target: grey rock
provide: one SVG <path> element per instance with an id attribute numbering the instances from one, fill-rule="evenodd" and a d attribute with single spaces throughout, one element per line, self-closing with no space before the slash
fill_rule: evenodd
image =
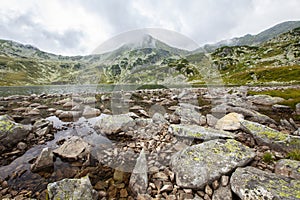
<path id="1" fill-rule="evenodd" d="M 155 113 L 152 117 L 152 119 L 153 123 L 160 124 L 168 124 L 168 122 L 164 117 L 163 115 L 159 113 Z"/>
<path id="2" fill-rule="evenodd" d="M 47 187 L 49 195 L 49 199 L 56 200 L 66 199 L 79 200 L 85 199 L 96 200 L 98 196 L 97 192 L 94 190 L 92 186 L 88 177 L 89 176 L 87 176 L 80 179 L 64 179 L 60 181 L 52 183 L 49 183 Z"/>
<path id="3" fill-rule="evenodd" d="M 95 108 L 91 108 L 90 106 L 85 106 L 84 110 L 83 111 L 82 116 L 87 117 L 95 117 L 100 115 L 101 114 L 100 110 Z"/>
<path id="4" fill-rule="evenodd" d="M 192 108 L 190 108 L 184 104 L 185 106 L 177 108 L 174 113 L 176 115 L 180 117 L 180 122 L 183 124 L 194 124 L 203 125 L 203 120 L 201 120 L 202 115 L 194 109 Z M 193 105 L 189 106 L 192 107 L 193 107 Z"/>
<path id="5" fill-rule="evenodd" d="M 282 133 L 278 131 L 257 123 L 245 120 L 241 122 L 241 124 L 244 130 L 250 134 L 252 134 L 254 138 L 259 145 L 265 145 L 275 150 L 286 151 L 288 151 L 292 149 L 299 148 L 300 141 L 300 137 L 296 136 L 292 136 L 287 134 Z"/>
<path id="6" fill-rule="evenodd" d="M 278 161 L 275 166 L 275 173 L 279 175 L 281 175 L 292 178 L 300 180 L 300 161 L 293 160 L 287 159 L 282 159 Z"/>
<path id="7" fill-rule="evenodd" d="M 125 114 L 121 114 L 119 115 L 107 115 L 103 116 L 100 120 L 97 121 L 94 128 L 98 131 L 97 132 L 104 134 L 109 134 L 107 135 L 114 134 L 119 133 L 119 132 L 128 130 L 130 127 L 134 127 L 135 126 L 135 122 L 132 118 Z"/>
<path id="8" fill-rule="evenodd" d="M 276 104 L 275 103 L 272 107 L 273 110 L 279 112 L 287 112 L 291 111 L 291 107 L 284 105 Z"/>
<path id="9" fill-rule="evenodd" d="M 130 178 L 129 185 L 130 188 L 133 193 L 137 196 L 140 194 L 146 194 L 146 191 L 148 187 L 148 179 L 147 170 L 148 172 L 147 162 L 144 150 L 143 148 L 138 158 L 137 157 L 137 161 Z"/>
<path id="10" fill-rule="evenodd" d="M 65 111 L 59 112 L 61 111 L 56 111 L 56 113 L 59 113 L 58 116 L 60 119 L 64 119 L 79 118 L 81 116 L 81 112 L 75 111 Z"/>
<path id="11" fill-rule="evenodd" d="M 230 113 L 226 115 L 225 116 L 218 120 L 215 126 L 216 129 L 225 130 L 239 130 L 241 127 L 240 123 L 244 118 L 244 116 L 240 114 L 236 113 Z"/>
<path id="12" fill-rule="evenodd" d="M 245 168 L 237 168 L 235 172 L 232 175 L 230 180 L 231 184 L 231 188 L 234 193 L 238 195 L 242 199 L 277 199 L 292 200 L 299 199 L 300 184 L 300 180 L 291 179 L 286 177 L 280 176 L 273 173 L 266 172 L 253 167 L 247 167 Z"/>
<path id="13" fill-rule="evenodd" d="M 27 136 L 32 129 L 31 126 L 28 125 L 28 126 L 20 124 L 17 123 L 13 121 L 13 119 L 7 115 L 4 115 L 0 116 L 0 144 L 4 145 L 5 146 L 12 146 L 16 144 L 27 137 Z"/>
<path id="14" fill-rule="evenodd" d="M 214 191 L 212 198 L 212 200 L 232 200 L 232 194 L 230 186 L 229 185 L 224 187 L 222 186 L 218 188 L 218 189 Z"/>
<path id="15" fill-rule="evenodd" d="M 255 156 L 254 150 L 232 139 L 225 140 L 221 139 L 213 140 L 189 147 L 173 155 L 171 161 L 172 170 L 176 175 L 176 182 L 178 186 L 185 188 L 199 189 L 203 189 L 205 185 L 209 184 L 223 175 L 231 171 L 240 166 L 244 166 L 252 160 Z"/>
<path id="16" fill-rule="evenodd" d="M 300 115 L 300 103 L 297 103 L 295 107 L 295 111 L 297 115 Z"/>
<path id="17" fill-rule="evenodd" d="M 82 158 L 91 152 L 88 151 L 90 151 L 89 144 L 84 141 L 84 140 L 77 136 L 73 136 L 62 144 L 61 146 L 53 151 L 56 155 L 57 154 L 62 157 L 68 159 L 75 159 Z"/>
<path id="18" fill-rule="evenodd" d="M 280 97 L 272 97 L 268 95 L 256 95 L 252 96 L 248 96 L 247 99 L 255 104 L 261 105 L 265 105 L 268 106 L 273 105 L 280 102 L 284 101 L 284 99 Z"/>
<path id="19" fill-rule="evenodd" d="M 216 124 L 218 120 L 219 119 L 215 117 L 211 114 L 208 114 L 206 115 L 207 123 L 210 127 L 215 127 Z"/>
<path id="20" fill-rule="evenodd" d="M 53 156 L 54 158 L 53 153 L 51 149 L 47 147 L 48 148 L 44 148 L 36 160 L 31 166 L 31 170 L 32 172 L 36 172 L 53 168 L 54 167 Z"/>
<path id="21" fill-rule="evenodd" d="M 169 133 L 173 134 L 176 136 L 190 138 L 195 138 L 205 140 L 211 140 L 221 138 L 234 138 L 234 134 L 225 131 L 219 130 L 214 129 L 209 127 L 208 128 L 196 125 L 184 125 L 178 124 L 180 125 L 175 124 L 171 124 L 168 129 Z"/>

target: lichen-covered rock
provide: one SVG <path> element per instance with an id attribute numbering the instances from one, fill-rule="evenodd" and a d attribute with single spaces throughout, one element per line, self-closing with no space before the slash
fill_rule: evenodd
<path id="1" fill-rule="evenodd" d="M 189 147 L 183 150 L 178 152 L 172 156 L 171 162 L 172 170 L 176 176 L 176 182 L 178 186 L 185 188 L 202 189 L 205 185 L 210 183 L 231 171 L 240 166 L 244 166 L 252 160 L 255 156 L 254 150 L 232 139 L 225 140 L 221 139 L 213 140 Z"/>
<path id="2" fill-rule="evenodd" d="M 27 137 L 27 136 L 31 130 L 32 129 L 31 126 L 28 126 L 16 123 L 12 118 L 7 115 L 3 115 L 1 116 L 0 117 L 0 144 L 11 147 L 12 146 L 15 144 L 16 144 L 22 140 Z"/>
<path id="3" fill-rule="evenodd" d="M 90 153 L 89 144 L 84 141 L 84 140 L 77 136 L 73 136 L 68 140 L 64 142 L 61 146 L 53 151 L 56 155 L 57 154 L 62 157 L 68 159 L 75 159 L 81 158 L 85 156 Z"/>
<path id="4" fill-rule="evenodd" d="M 300 161 L 293 160 L 287 159 L 282 159 L 278 161 L 275 166 L 275 173 L 281 175 L 293 178 L 300 180 Z"/>
<path id="5" fill-rule="evenodd" d="M 53 156 L 54 158 L 53 153 L 51 149 L 47 147 L 48 148 L 44 148 L 36 160 L 31 166 L 31 170 L 32 172 L 36 172 L 53 168 L 54 167 Z"/>
<path id="6" fill-rule="evenodd" d="M 248 200 L 253 199 L 276 199 L 293 200 L 300 199 L 300 180 L 292 179 L 285 177 L 277 175 L 273 173 L 266 172 L 253 167 L 248 167 L 244 168 L 237 168 L 235 172 L 232 174 L 230 182 L 232 191 L 238 195 L 242 199 Z"/>
<path id="7" fill-rule="evenodd" d="M 181 125 L 173 124 L 169 126 L 169 131 L 170 133 L 175 135 L 176 136 L 183 137 L 200 139 L 205 140 L 211 140 L 221 138 L 234 138 L 234 134 L 225 131 L 217 130 L 196 125 Z"/>
<path id="8" fill-rule="evenodd" d="M 122 131 L 126 131 L 129 127 L 133 127 L 135 125 L 135 121 L 132 118 L 125 114 L 121 114 L 119 115 L 107 115 L 103 116 L 100 120 L 97 121 L 94 128 L 99 132 L 103 134 L 107 134 L 109 135 L 118 133 Z"/>
<path id="9" fill-rule="evenodd" d="M 225 116 L 218 120 L 215 126 L 217 129 L 224 130 L 236 130 L 240 129 L 241 126 L 240 123 L 244 118 L 244 116 L 240 114 L 236 113 L 230 113 L 226 115 Z"/>
<path id="10" fill-rule="evenodd" d="M 278 131 L 257 123 L 245 120 L 240 123 L 245 131 L 253 135 L 254 138 L 259 145 L 266 145 L 270 147 L 275 150 L 287 151 L 292 149 L 299 148 L 300 144 L 300 137 L 296 136 L 292 136 L 287 134 L 282 133 Z"/>
<path id="11" fill-rule="evenodd" d="M 96 200 L 98 195 L 96 191 L 93 188 L 88 177 L 89 176 L 87 176 L 80 179 L 64 179 L 60 181 L 52 183 L 49 183 L 47 187 L 49 196 L 49 199 L 54 200 L 70 199 L 75 200 L 80 200 L 85 199 Z"/>

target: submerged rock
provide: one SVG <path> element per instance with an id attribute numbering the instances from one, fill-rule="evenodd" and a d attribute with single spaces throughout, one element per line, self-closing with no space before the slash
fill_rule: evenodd
<path id="1" fill-rule="evenodd" d="M 88 154 L 89 154 L 89 144 L 84 141 L 84 140 L 77 136 L 73 136 L 68 140 L 64 142 L 61 146 L 53 151 L 56 155 L 57 154 L 63 158 L 70 159 L 75 159 L 81 158 Z"/>
<path id="2" fill-rule="evenodd" d="M 122 114 L 118 115 L 108 115 L 104 116 L 99 120 L 97 121 L 95 125 L 95 129 L 99 132 L 103 134 L 107 134 L 109 135 L 118 133 L 122 131 L 126 131 L 129 127 L 133 127 L 135 125 L 135 121 L 132 118 L 125 114 Z"/>
<path id="3" fill-rule="evenodd" d="M 300 180 L 300 161 L 293 160 L 287 159 L 280 159 L 276 164 L 275 169 L 275 173 L 281 175 L 288 177 L 294 178 Z"/>
<path id="4" fill-rule="evenodd" d="M 287 134 L 282 133 L 278 131 L 257 123 L 245 120 L 240 123 L 245 131 L 253 135 L 254 138 L 259 145 L 266 145 L 270 147 L 275 150 L 287 151 L 292 149 L 299 148 L 300 142 L 300 137 L 296 136 L 292 136 Z"/>
<path id="5" fill-rule="evenodd" d="M 221 138 L 234 138 L 234 134 L 225 131 L 212 129 L 213 128 L 208 128 L 196 125 L 179 125 L 173 124 L 169 126 L 169 131 L 170 133 L 175 135 L 176 136 L 183 137 L 200 139 L 205 140 L 211 140 Z"/>
<path id="6" fill-rule="evenodd" d="M 277 175 L 273 173 L 266 172 L 253 167 L 248 167 L 244 168 L 237 168 L 235 172 L 232 174 L 230 182 L 231 182 L 231 187 L 232 191 L 238 195 L 242 199 L 280 199 L 291 200 L 300 199 L 300 180 L 292 179 L 285 177 Z"/>
<path id="7" fill-rule="evenodd" d="M 221 139 L 213 140 L 189 147 L 179 152 L 172 156 L 171 162 L 172 170 L 176 175 L 176 182 L 178 186 L 185 188 L 199 189 L 203 189 L 205 185 L 209 184 L 215 180 L 219 179 L 222 175 L 226 174 L 231 171 L 240 166 L 244 166 L 252 160 L 255 156 L 254 150 L 232 139 L 225 140 Z"/>
<path id="8" fill-rule="evenodd" d="M 64 179 L 60 181 L 48 184 L 47 188 L 49 196 L 49 199 L 56 200 L 68 199 L 77 200 L 88 199 L 92 200 L 96 200 L 98 196 L 97 192 L 94 190 L 92 186 L 88 177 L 89 176 L 87 176 L 80 179 Z"/>
<path id="9" fill-rule="evenodd" d="M 13 121 L 13 119 L 7 115 L 4 115 L 0 116 L 0 144 L 1 144 L 5 146 L 12 146 L 15 144 L 16 144 L 27 137 L 27 136 L 31 130 L 31 126 L 27 126 L 25 125 L 19 124 Z"/>
<path id="10" fill-rule="evenodd" d="M 53 168 L 54 166 L 53 157 L 54 159 L 53 153 L 51 149 L 47 147 L 48 148 L 44 148 L 36 160 L 31 166 L 31 170 L 32 172 L 36 172 Z"/>

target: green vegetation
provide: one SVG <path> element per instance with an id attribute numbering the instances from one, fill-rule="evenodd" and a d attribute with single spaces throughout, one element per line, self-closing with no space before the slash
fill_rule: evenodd
<path id="1" fill-rule="evenodd" d="M 286 100 L 280 103 L 281 104 L 286 105 L 291 107 L 294 108 L 295 108 L 295 105 L 300 102 L 300 91 L 299 89 L 291 88 L 290 89 L 278 90 L 271 90 L 258 92 L 254 91 L 248 91 L 248 95 L 253 95 L 262 94 L 269 95 L 275 97 L 281 97 L 285 99 Z"/>
<path id="2" fill-rule="evenodd" d="M 287 157 L 293 160 L 295 160 L 300 161 L 300 149 L 298 148 L 296 149 L 294 149 L 287 154 Z"/>
<path id="3" fill-rule="evenodd" d="M 273 160 L 273 155 L 269 152 L 265 152 L 263 155 L 262 160 L 267 163 L 271 163 Z"/>

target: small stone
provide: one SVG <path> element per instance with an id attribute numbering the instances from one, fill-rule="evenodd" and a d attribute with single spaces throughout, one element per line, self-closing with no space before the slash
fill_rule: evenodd
<path id="1" fill-rule="evenodd" d="M 126 189 L 124 188 L 120 190 L 120 197 L 122 198 L 124 198 L 128 197 L 128 193 Z"/>
<path id="2" fill-rule="evenodd" d="M 168 176 L 164 173 L 162 172 L 158 172 L 154 174 L 153 177 L 155 179 L 164 180 L 162 181 L 167 181 L 168 180 Z"/>
<path id="3" fill-rule="evenodd" d="M 224 187 L 228 185 L 229 181 L 229 176 L 227 176 L 223 175 L 221 178 L 221 185 Z"/>
<path id="4" fill-rule="evenodd" d="M 219 183 L 218 180 L 215 180 L 212 184 L 213 189 L 215 190 L 219 187 Z"/>
<path id="5" fill-rule="evenodd" d="M 210 196 L 207 194 L 204 195 L 204 200 L 211 200 Z"/>
<path id="6" fill-rule="evenodd" d="M 114 180 L 117 181 L 122 182 L 124 179 L 124 172 L 116 169 L 113 176 Z"/>
<path id="7" fill-rule="evenodd" d="M 20 150 L 25 150 L 27 148 L 27 144 L 24 143 L 24 142 L 20 142 L 17 144 L 17 148 Z"/>
<path id="8" fill-rule="evenodd" d="M 216 190 L 215 190 L 213 195 L 212 200 L 232 200 L 232 194 L 230 186 L 229 185 L 225 187 L 220 187 Z"/>
<path id="9" fill-rule="evenodd" d="M 206 185 L 205 188 L 205 193 L 211 197 L 213 193 L 213 192 L 212 188 L 208 185 Z"/>
<path id="10" fill-rule="evenodd" d="M 161 188 L 160 192 L 169 192 L 173 190 L 173 186 L 170 184 L 166 185 L 165 185 Z"/>
<path id="11" fill-rule="evenodd" d="M 197 193 L 200 197 L 204 197 L 205 196 L 205 192 L 201 191 L 197 191 Z"/>

